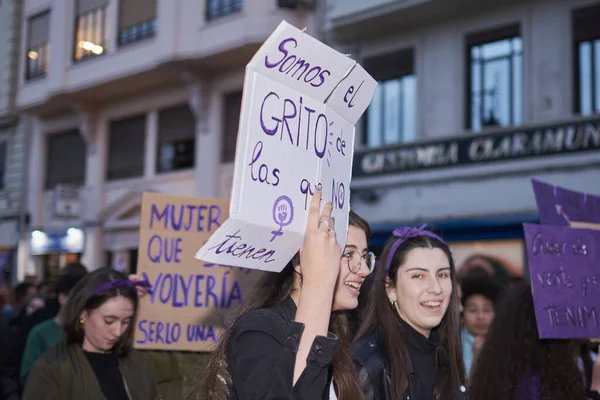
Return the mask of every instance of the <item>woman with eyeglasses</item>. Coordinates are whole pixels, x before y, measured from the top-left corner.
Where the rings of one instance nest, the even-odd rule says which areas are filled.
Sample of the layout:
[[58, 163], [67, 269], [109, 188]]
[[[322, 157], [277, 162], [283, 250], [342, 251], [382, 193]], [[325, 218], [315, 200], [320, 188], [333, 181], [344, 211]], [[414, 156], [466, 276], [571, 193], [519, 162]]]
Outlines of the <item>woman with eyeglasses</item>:
[[422, 228], [397, 228], [383, 250], [382, 263], [377, 269], [363, 324], [358, 333], [359, 340], [354, 349], [354, 354], [359, 366], [359, 378], [367, 400], [452, 400], [464, 397], [466, 390], [463, 384], [465, 376], [460, 337], [459, 306], [454, 262], [448, 246], [439, 236]]
[[347, 243], [343, 253], [335, 237], [334, 220], [331, 216], [332, 204], [328, 203], [319, 215], [321, 192], [318, 186], [311, 204], [303, 247], [281, 273], [268, 273], [245, 302], [239, 315], [231, 326], [221, 337], [203, 379], [194, 395], [194, 399], [297, 399], [363, 399], [350, 350], [350, 335], [346, 311], [357, 307], [361, 284], [373, 269], [375, 262], [373, 254], [368, 252], [367, 242], [370, 232], [368, 223], [350, 211]]

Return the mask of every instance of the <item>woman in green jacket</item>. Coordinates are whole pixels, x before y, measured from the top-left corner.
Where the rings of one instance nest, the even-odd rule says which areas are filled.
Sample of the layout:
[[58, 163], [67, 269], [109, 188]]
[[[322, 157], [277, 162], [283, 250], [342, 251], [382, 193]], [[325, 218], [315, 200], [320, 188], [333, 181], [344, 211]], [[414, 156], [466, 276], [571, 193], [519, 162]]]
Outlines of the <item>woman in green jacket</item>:
[[148, 283], [129, 281], [127, 277], [111, 269], [105, 268], [93, 272], [81, 280], [75, 287], [67, 303], [61, 311], [60, 321], [65, 333], [65, 338], [47, 351], [35, 364], [26, 384], [23, 400], [154, 400], [159, 398], [157, 390], [144, 356], [132, 348], [135, 323], [138, 307], [138, 298], [136, 287]]

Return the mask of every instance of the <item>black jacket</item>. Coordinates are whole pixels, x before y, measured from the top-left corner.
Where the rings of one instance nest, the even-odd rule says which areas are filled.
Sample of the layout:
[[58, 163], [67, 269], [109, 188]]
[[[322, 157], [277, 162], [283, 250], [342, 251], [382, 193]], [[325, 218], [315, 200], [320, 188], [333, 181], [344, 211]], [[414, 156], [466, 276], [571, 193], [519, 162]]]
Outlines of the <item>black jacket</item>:
[[271, 308], [254, 310], [245, 315], [235, 323], [229, 338], [226, 351], [228, 368], [233, 384], [229, 386], [230, 400], [263, 399], [283, 399], [308, 400], [329, 399], [329, 389], [331, 381], [331, 362], [337, 340], [336, 336], [330, 333], [328, 337], [316, 336], [307, 359], [307, 366], [294, 386], [293, 384], [294, 366], [300, 340], [305, 325], [294, 321], [297, 305], [289, 298]]
[[[359, 381], [367, 400], [392, 400], [391, 394], [390, 375], [390, 368], [381, 339], [379, 329], [378, 329], [357, 342], [353, 349], [353, 354], [356, 362], [359, 368]], [[413, 363], [409, 360], [408, 370], [409, 372], [409, 386], [405, 392], [402, 400], [430, 400], [427, 395], [423, 394], [424, 390], [422, 382], [424, 377], [419, 378], [413, 367]], [[460, 386], [455, 392], [452, 398], [457, 400], [465, 397], [466, 389], [464, 386]]]

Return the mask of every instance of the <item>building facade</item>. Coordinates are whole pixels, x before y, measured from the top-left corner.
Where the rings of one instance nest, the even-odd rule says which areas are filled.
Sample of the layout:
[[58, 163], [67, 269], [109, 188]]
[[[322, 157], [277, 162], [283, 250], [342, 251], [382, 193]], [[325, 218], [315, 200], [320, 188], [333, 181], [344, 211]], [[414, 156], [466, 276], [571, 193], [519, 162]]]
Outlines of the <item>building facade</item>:
[[23, 206], [25, 169], [25, 134], [24, 125], [18, 116], [15, 104], [18, 79], [18, 63], [20, 46], [22, 2], [15, 0], [2, 0], [0, 4], [0, 57], [0, 280], [16, 279], [16, 266], [18, 242], [25, 223], [25, 211]]
[[331, 45], [353, 55], [381, 83], [357, 131], [351, 203], [353, 209], [373, 223], [375, 232], [373, 245], [380, 248], [397, 225], [426, 223], [442, 232], [451, 243], [459, 265], [475, 254], [504, 258], [504, 268], [522, 273], [524, 266], [522, 223], [538, 221], [531, 183], [532, 176], [571, 189], [600, 194], [600, 8], [598, 0], [487, 0], [474, 2], [466, 0], [393, 1], [389, 0], [328, 0], [323, 14], [325, 39]]
[[294, 25], [313, 29], [314, 9], [300, 1], [254, 0], [204, 0], [183, 2], [167, 0], [24, 0], [19, 85], [17, 105], [30, 119], [29, 165], [27, 209], [30, 215], [27, 240], [20, 243], [28, 257], [22, 257], [19, 272], [49, 279], [68, 261], [79, 259], [90, 269], [111, 265], [117, 269], [132, 272], [137, 261], [141, 192], [150, 191], [179, 195], [229, 198], [245, 64], [283, 18]]

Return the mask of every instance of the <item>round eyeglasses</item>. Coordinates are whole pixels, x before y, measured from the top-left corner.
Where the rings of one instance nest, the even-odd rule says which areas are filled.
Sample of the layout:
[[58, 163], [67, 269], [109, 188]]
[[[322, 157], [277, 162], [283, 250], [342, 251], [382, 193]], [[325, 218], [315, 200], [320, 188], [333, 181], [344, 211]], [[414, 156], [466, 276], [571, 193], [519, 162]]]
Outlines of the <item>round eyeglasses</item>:
[[357, 250], [351, 250], [342, 254], [342, 258], [346, 258], [348, 265], [349, 270], [353, 273], [358, 273], [360, 270], [364, 262], [368, 270], [369, 274], [373, 272], [375, 266], [375, 262], [376, 258], [373, 252], [369, 252], [364, 256]]

